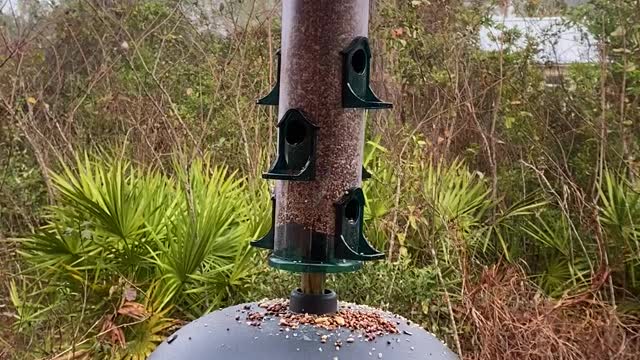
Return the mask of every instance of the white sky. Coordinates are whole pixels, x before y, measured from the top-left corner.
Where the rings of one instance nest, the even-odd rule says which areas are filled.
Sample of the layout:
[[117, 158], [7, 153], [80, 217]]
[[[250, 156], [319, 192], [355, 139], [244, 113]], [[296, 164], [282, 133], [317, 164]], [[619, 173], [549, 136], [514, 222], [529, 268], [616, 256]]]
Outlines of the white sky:
[[[529, 36], [537, 41], [539, 51], [535, 57], [538, 62], [543, 63], [548, 62], [561, 64], [580, 63], [592, 63], [598, 61], [597, 41], [582, 27], [572, 24], [568, 24], [563, 17], [530, 18], [509, 16], [505, 17], [497, 16], [493, 18], [495, 23], [505, 28], [518, 30], [523, 36], [512, 47], [521, 51], [527, 44], [527, 40], [524, 36]], [[485, 26], [480, 31], [480, 46], [483, 50], [498, 51], [503, 47], [500, 36], [503, 32], [499, 27]]]
[[16, 8], [17, 0], [0, 0], [0, 12], [4, 14], [11, 14], [11, 7]]

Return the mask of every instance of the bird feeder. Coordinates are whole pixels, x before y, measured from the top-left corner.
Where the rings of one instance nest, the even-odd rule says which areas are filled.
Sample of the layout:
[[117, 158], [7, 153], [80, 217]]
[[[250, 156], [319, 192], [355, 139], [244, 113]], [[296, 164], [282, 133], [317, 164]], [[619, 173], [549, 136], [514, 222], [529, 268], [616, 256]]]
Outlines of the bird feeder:
[[[380, 101], [370, 88], [371, 50], [367, 39], [368, 23], [368, 1], [350, 1], [334, 3], [326, 1], [284, 1], [283, 5], [282, 28], [282, 45], [278, 55], [279, 76], [272, 91], [258, 103], [278, 106], [278, 151], [272, 167], [264, 174], [264, 178], [275, 179], [273, 230], [252, 245], [271, 250], [270, 266], [303, 274], [302, 292], [311, 295], [324, 295], [322, 274], [354, 271], [359, 269], [364, 261], [380, 259], [384, 256], [369, 244], [363, 234], [364, 197], [361, 188], [362, 180], [371, 176], [362, 166], [364, 142], [364, 109], [377, 109], [390, 108], [391, 104]], [[273, 95], [278, 89], [278, 98]]]
[[277, 55], [277, 79], [274, 87], [258, 104], [278, 107], [278, 135], [277, 152], [272, 164], [263, 174], [263, 178], [273, 180], [275, 187], [272, 198], [272, 227], [266, 235], [252, 242], [255, 247], [270, 250], [269, 265], [275, 268], [301, 274], [301, 285], [293, 290], [289, 299], [239, 305], [213, 312], [185, 326], [162, 343], [150, 359], [254, 359], [258, 357], [269, 359], [456, 359], [455, 355], [434, 336], [406, 319], [376, 309], [338, 302], [337, 294], [324, 286], [325, 274], [356, 271], [367, 261], [383, 259], [384, 255], [370, 245], [363, 233], [365, 197], [361, 188], [362, 180], [372, 176], [362, 166], [365, 127], [364, 110], [391, 109], [391, 104], [380, 100], [371, 87], [371, 49], [368, 38], [369, 0], [282, 0], [282, 43]]

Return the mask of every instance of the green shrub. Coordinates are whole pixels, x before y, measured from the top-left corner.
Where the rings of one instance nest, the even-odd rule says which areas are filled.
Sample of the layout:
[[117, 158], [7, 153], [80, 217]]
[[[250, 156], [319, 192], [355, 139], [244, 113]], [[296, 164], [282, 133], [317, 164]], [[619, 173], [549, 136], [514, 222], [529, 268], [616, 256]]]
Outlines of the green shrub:
[[[248, 221], [254, 208], [249, 200], [246, 180], [224, 166], [213, 166], [208, 160], [195, 160], [188, 165], [175, 160], [174, 177], [170, 178], [153, 169], [137, 168], [120, 159], [99, 159], [86, 156], [77, 159], [75, 167], [63, 166], [63, 171], [52, 175], [58, 201], [48, 209], [45, 224], [32, 235], [21, 240], [21, 252], [29, 265], [28, 273], [39, 280], [25, 282], [24, 298], [15, 290], [15, 303], [22, 303], [21, 309], [33, 308], [29, 316], [22, 316], [16, 324], [26, 330], [26, 325], [38, 326], [46, 313], [52, 314], [70, 310], [69, 305], [85, 302], [83, 329], [95, 335], [97, 329], [84, 329], [91, 321], [97, 321], [115, 334], [120, 333], [116, 329], [132, 311], [123, 310], [137, 306], [136, 324], [123, 326], [127, 346], [134, 344], [139, 351], [149, 352], [154, 346], [143, 341], [157, 343], [175, 318], [194, 318], [228, 303], [231, 298], [246, 291], [245, 286], [255, 271], [248, 243], [252, 236], [263, 231], [262, 225]], [[114, 345], [118, 342], [99, 339], [99, 343]], [[78, 315], [72, 310], [64, 315], [69, 319]], [[126, 291], [132, 291], [138, 295], [128, 296]], [[39, 299], [37, 304], [28, 304], [33, 299]], [[114, 308], [119, 316], [111, 315]], [[119, 352], [115, 346], [112, 351]]]

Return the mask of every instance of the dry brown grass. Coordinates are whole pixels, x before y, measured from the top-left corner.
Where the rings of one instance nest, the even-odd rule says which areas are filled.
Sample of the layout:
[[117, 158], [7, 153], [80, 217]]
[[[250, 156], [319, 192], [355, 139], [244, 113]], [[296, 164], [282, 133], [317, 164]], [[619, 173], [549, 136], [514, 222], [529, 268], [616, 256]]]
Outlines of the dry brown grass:
[[597, 300], [589, 293], [553, 300], [542, 295], [526, 277], [522, 271], [514, 267], [493, 266], [485, 270], [477, 282], [469, 287], [460, 310], [461, 321], [467, 329], [471, 329], [470, 334], [463, 342], [465, 359], [579, 359], [599, 360], [620, 359], [640, 359], [640, 322], [638, 318], [619, 314], [612, 306]]

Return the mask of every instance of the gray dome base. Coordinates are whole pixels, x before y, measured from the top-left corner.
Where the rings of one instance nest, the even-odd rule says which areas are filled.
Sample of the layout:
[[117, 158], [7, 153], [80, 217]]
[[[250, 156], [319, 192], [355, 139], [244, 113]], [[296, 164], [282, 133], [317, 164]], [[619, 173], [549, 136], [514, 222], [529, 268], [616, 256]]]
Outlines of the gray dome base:
[[[283, 328], [277, 316], [266, 316], [259, 326], [252, 326], [247, 318], [248, 312], [267, 312], [257, 303], [251, 303], [231, 307], [216, 311], [188, 324], [169, 337], [153, 352], [149, 359], [154, 360], [200, 359], [215, 360], [277, 360], [298, 359], [311, 360], [394, 359], [411, 360], [415, 359], [428, 360], [450, 360], [458, 357], [433, 335], [416, 325], [396, 315], [369, 308], [346, 304], [340, 304], [360, 311], [377, 312], [387, 319], [397, 324], [399, 333], [379, 336], [369, 342], [365, 340], [366, 336], [360, 332], [344, 328], [328, 330], [312, 325], [300, 325], [297, 329]], [[335, 345], [339, 339], [342, 345], [338, 349]], [[321, 342], [324, 334], [326, 342]]]

